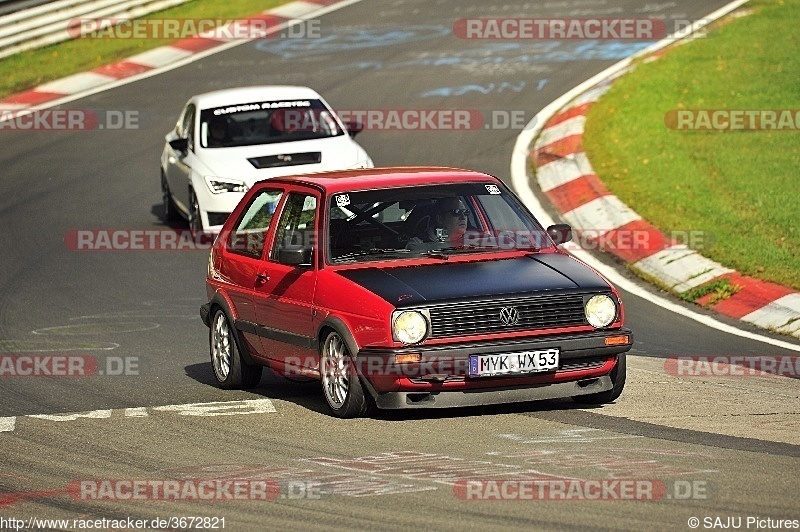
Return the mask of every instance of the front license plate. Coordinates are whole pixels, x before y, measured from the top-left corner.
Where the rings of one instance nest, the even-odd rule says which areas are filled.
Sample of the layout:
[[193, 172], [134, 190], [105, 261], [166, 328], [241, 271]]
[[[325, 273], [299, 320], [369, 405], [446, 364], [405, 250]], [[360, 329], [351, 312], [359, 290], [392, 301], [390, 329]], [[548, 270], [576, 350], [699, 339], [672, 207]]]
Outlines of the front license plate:
[[557, 369], [559, 362], [559, 351], [556, 347], [552, 349], [488, 355], [470, 355], [469, 376], [476, 377], [523, 374], [548, 371]]

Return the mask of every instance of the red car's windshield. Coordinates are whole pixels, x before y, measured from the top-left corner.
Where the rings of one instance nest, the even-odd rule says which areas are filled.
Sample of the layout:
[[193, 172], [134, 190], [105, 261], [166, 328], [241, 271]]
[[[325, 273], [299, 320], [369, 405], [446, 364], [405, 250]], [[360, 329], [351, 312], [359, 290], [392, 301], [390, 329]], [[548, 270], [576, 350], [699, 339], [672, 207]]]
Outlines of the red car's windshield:
[[549, 240], [539, 224], [527, 213], [513, 194], [493, 183], [467, 183], [364, 191], [335, 194], [329, 204], [329, 258], [332, 263], [345, 263], [375, 260], [397, 256], [410, 257], [447, 253], [519, 250], [533, 251], [549, 246]]

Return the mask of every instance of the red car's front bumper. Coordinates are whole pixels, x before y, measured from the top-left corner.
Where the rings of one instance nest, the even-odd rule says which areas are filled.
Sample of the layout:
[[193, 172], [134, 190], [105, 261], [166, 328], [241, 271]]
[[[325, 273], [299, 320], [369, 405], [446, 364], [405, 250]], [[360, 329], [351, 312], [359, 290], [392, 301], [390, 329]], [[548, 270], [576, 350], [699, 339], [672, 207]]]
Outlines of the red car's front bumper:
[[[363, 382], [375, 399], [378, 407], [387, 409], [466, 406], [570, 397], [603, 392], [611, 389], [613, 385], [610, 375], [617, 363], [618, 355], [629, 350], [633, 342], [632, 332], [626, 328], [586, 333], [513, 341], [460, 344], [426, 347], [420, 346], [397, 349], [361, 349], [356, 358], [356, 365]], [[469, 377], [469, 356], [542, 350], [559, 348], [559, 365], [557, 371], [509, 376]], [[397, 356], [419, 354], [420, 362], [398, 363]], [[619, 345], [607, 345], [606, 338], [628, 336], [628, 343]]]

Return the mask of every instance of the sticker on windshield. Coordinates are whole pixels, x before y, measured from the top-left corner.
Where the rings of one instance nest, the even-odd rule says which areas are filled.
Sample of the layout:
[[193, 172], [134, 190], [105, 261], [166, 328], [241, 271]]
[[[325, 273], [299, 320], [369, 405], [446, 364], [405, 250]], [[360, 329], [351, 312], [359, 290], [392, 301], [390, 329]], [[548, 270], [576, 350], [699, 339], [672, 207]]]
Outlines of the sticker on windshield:
[[341, 194], [336, 196], [336, 203], [338, 207], [345, 207], [349, 205], [350, 203], [349, 195], [347, 194]]
[[485, 187], [489, 194], [494, 195], [500, 195], [501, 191], [498, 186], [497, 186], [493, 184], [486, 184]]
[[311, 102], [307, 100], [297, 100], [293, 101], [286, 101], [268, 102], [244, 104], [213, 109], [213, 115], [217, 116], [236, 113], [256, 111], [266, 109], [304, 108], [311, 106]]
[[303, 207], [302, 210], [305, 211], [311, 211], [315, 209], [316, 207], [316, 198], [312, 196], [307, 196], [304, 201]]

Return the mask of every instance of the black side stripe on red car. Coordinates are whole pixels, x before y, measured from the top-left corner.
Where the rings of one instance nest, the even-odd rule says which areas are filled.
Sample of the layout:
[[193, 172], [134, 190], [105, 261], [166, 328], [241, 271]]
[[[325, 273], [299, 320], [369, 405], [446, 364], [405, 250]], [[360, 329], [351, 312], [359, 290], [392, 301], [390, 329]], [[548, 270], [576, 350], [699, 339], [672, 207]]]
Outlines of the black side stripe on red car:
[[251, 322], [239, 319], [236, 319], [234, 325], [237, 330], [280, 342], [305, 348], [312, 349], [317, 349], [318, 343], [316, 338], [267, 327]]

